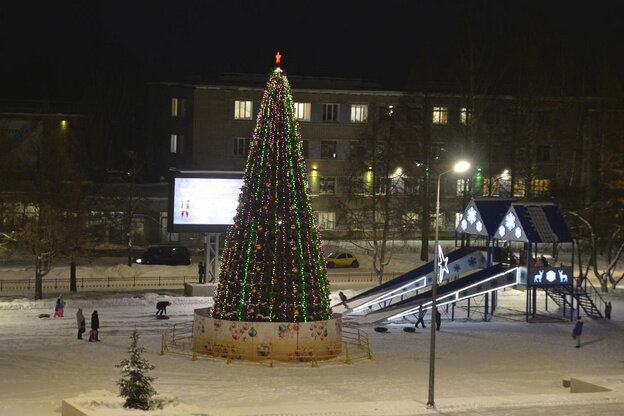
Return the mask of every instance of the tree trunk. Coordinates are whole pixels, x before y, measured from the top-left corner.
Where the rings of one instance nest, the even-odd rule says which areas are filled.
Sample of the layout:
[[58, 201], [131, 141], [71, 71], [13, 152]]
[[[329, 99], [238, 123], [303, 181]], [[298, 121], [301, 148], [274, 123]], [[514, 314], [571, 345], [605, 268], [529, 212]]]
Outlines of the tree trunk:
[[72, 261], [70, 265], [70, 291], [75, 293], [76, 291], [77, 293], [76, 271], [76, 265], [74, 257], [72, 255]]
[[43, 298], [42, 287], [42, 281], [43, 275], [38, 271], [36, 271], [35, 282], [35, 300], [40, 300]]

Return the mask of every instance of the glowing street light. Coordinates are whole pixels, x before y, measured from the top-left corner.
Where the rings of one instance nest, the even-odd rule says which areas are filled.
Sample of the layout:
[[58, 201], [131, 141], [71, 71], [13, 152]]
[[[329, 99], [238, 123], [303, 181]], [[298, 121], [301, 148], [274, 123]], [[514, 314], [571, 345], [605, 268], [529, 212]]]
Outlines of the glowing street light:
[[453, 169], [440, 173], [438, 177], [437, 186], [436, 208], [435, 221], [435, 244], [434, 267], [432, 279], [432, 292], [431, 315], [432, 319], [431, 324], [430, 350], [429, 367], [429, 388], [427, 406], [429, 408], [435, 407], [434, 396], [435, 359], [435, 340], [436, 330], [435, 323], [437, 312], [436, 308], [438, 277], [438, 256], [442, 251], [439, 245], [439, 219], [440, 197], [440, 189], [441, 177], [445, 174], [452, 172], [460, 173], [468, 171], [471, 165], [466, 161], [459, 161], [454, 165]]

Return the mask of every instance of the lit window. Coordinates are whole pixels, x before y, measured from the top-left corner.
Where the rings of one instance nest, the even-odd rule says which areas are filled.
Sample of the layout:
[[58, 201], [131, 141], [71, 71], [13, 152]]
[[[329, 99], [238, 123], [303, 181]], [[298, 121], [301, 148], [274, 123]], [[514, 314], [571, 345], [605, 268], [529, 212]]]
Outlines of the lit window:
[[322, 120], [325, 121], [338, 121], [339, 104], [323, 104], [323, 116]]
[[368, 109], [367, 105], [366, 105], [355, 104], [351, 105], [351, 122], [358, 122], [362, 123], [367, 122]]
[[460, 110], [459, 120], [460, 124], [465, 125], [471, 125], [472, 123], [472, 110], [471, 108], [462, 107]]
[[324, 159], [332, 159], [337, 157], [337, 142], [335, 141], [322, 141], [321, 144], [321, 158]]
[[320, 181], [320, 194], [335, 194], [336, 182], [336, 177], [330, 176], [328, 177], [321, 177], [319, 183]]
[[252, 120], [252, 101], [247, 101], [235, 100], [234, 105], [234, 119], [241, 120]]
[[448, 107], [436, 106], [433, 107], [432, 123], [435, 124], [442, 125], [446, 125], [448, 122]]
[[171, 98], [171, 117], [178, 117], [179, 111], [179, 99], [174, 97], [175, 98]]
[[296, 102], [294, 103], [295, 113], [295, 119], [301, 121], [310, 121], [311, 107], [311, 103]]
[[316, 214], [319, 228], [325, 230], [333, 230], [335, 227], [335, 212], [331, 212], [317, 211]]
[[237, 137], [233, 138], [233, 156], [245, 157], [248, 155], [249, 151], [249, 138], [243, 137]]
[[550, 180], [546, 179], [533, 179], [532, 183], [533, 193], [535, 196], [539, 196], [548, 194], [550, 190]]
[[468, 191], [468, 184], [466, 179], [457, 179], [457, 191], [456, 195], [458, 196], [462, 196], [464, 193], [464, 191]]
[[170, 136], [170, 152], [172, 153], [181, 154], [183, 151], [183, 145], [184, 135], [172, 134]]

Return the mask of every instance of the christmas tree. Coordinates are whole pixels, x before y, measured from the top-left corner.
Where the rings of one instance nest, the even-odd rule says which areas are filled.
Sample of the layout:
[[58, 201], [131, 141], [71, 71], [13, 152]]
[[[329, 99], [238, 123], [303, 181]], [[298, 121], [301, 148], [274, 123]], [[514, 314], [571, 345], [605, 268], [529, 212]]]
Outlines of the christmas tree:
[[301, 322], [331, 319], [326, 265], [320, 242], [320, 236], [311, 205], [301, 137], [295, 116], [289, 81], [278, 66], [271, 74], [266, 87], [252, 138], [234, 225], [228, 229], [221, 264], [217, 294], [213, 311], [213, 318], [240, 321]]
[[155, 379], [146, 375], [146, 372], [155, 368], [142, 356], [145, 349], [138, 346], [139, 334], [135, 328], [131, 336], [131, 343], [128, 350], [131, 358], [122, 360], [116, 367], [122, 368], [122, 377], [117, 383], [120, 388], [120, 396], [127, 398], [123, 407], [144, 410], [150, 410], [154, 405], [152, 398], [156, 392], [150, 383]]

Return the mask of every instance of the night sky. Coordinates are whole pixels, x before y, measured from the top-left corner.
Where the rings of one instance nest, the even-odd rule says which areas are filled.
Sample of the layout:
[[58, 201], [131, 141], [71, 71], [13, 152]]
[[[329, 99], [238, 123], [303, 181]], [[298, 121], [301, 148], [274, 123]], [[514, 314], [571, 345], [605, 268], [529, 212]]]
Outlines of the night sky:
[[[605, 61], [621, 69], [624, 39], [618, 31], [624, 12], [623, 2], [527, 1], [523, 2], [497, 1], [320, 1], [277, 2], [233, 0], [225, 1], [83, 1], [46, 2], [14, 1], [3, 5], [0, 25], [2, 32], [2, 90], [0, 98], [41, 99], [77, 101], [102, 73], [125, 79], [130, 84], [142, 85], [149, 81], [211, 80], [218, 72], [270, 73], [276, 49], [284, 55], [282, 67], [291, 75], [302, 75], [359, 78], [377, 81], [386, 89], [400, 89], [415, 79], [441, 83], [452, 83], [463, 70], [461, 63], [469, 32], [479, 53], [487, 63], [483, 70], [497, 77], [496, 71], [508, 73], [513, 64], [501, 64], [525, 53], [521, 40], [535, 45], [537, 59], [545, 69], [563, 65], [573, 72], [583, 68], [594, 74], [600, 71]], [[573, 73], [570, 79], [581, 78]]]

